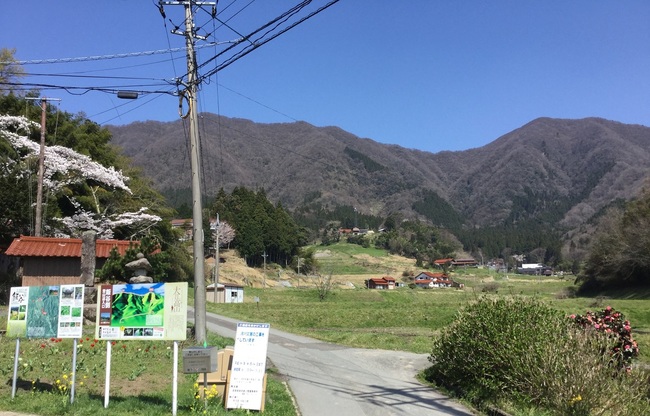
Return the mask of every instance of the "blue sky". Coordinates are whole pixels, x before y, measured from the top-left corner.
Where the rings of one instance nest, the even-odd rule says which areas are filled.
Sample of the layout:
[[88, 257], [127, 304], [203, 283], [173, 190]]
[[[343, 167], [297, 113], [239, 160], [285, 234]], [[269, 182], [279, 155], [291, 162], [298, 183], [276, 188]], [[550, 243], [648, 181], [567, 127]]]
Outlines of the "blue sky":
[[[337, 126], [360, 137], [426, 151], [463, 150], [484, 145], [538, 117], [579, 118], [595, 116], [626, 123], [650, 125], [650, 5], [649, 1], [553, 0], [535, 1], [365, 0], [343, 0], [220, 71], [201, 87], [200, 110], [267, 123], [303, 121], [319, 126]], [[47, 1], [23, 0], [3, 2], [0, 15], [0, 47], [16, 48], [16, 58], [21, 61], [125, 54], [183, 47], [184, 37], [168, 34], [174, 23], [181, 24], [184, 10], [179, 6], [166, 6], [167, 28], [153, 0], [69, 0]], [[75, 74], [75, 78], [30, 75], [22, 81], [67, 86], [122, 86], [172, 79], [185, 73], [183, 53], [51, 64], [25, 64], [29, 74]], [[100, 124], [120, 124], [149, 120], [169, 121], [178, 119], [178, 98], [167, 94], [150, 94], [133, 101], [119, 100], [114, 94], [92, 91], [77, 96], [60, 89], [43, 90], [44, 96], [61, 98], [60, 109], [74, 113], [81, 111]], [[255, 29], [297, 4], [299, 0], [220, 0], [219, 17], [231, 27], [213, 26], [206, 13], [197, 13], [197, 23], [223, 43]], [[227, 45], [199, 48], [198, 63], [204, 63]], [[146, 80], [97, 79], [101, 76], [140, 77]], [[316, 0], [310, 11], [328, 1]], [[203, 73], [215, 68], [212, 61]]]

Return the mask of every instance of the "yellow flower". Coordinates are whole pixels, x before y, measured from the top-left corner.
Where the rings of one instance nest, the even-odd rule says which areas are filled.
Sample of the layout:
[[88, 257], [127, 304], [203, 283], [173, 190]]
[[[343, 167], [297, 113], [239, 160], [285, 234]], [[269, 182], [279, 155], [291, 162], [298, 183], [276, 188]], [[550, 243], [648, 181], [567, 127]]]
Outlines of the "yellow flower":
[[572, 405], [582, 400], [582, 399], [581, 395], [577, 395], [570, 400], [570, 404]]
[[61, 377], [65, 380], [67, 380], [68, 377], [67, 374], [65, 374]]

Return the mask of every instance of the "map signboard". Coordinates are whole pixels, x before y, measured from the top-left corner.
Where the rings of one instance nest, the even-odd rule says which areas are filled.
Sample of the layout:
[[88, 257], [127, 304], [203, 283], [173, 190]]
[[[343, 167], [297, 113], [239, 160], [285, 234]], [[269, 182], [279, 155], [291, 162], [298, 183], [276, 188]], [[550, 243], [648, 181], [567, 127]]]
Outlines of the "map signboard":
[[7, 336], [14, 337], [41, 338], [78, 338], [82, 337], [83, 323], [84, 284], [76, 285], [56, 285], [44, 286], [12, 287], [10, 291], [9, 308], [9, 314], [7, 324]]
[[164, 283], [104, 285], [98, 286], [98, 296], [96, 330], [95, 338], [99, 339], [112, 340], [144, 339], [155, 340], [185, 340], [187, 324], [187, 294], [188, 286], [186, 282], [178, 283]]

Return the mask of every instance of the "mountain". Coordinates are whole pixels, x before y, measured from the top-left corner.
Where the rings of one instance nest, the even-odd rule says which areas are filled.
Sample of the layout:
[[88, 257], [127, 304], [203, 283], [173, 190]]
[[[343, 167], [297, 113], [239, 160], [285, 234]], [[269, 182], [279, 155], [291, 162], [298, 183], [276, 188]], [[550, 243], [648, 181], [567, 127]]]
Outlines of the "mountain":
[[[363, 139], [336, 127], [316, 127], [305, 122], [262, 124], [242, 119], [233, 119], [205, 113], [201, 115], [200, 129], [205, 192], [212, 195], [222, 186], [227, 192], [236, 186], [265, 189], [269, 199], [293, 210], [306, 205], [332, 209], [339, 205], [354, 206], [363, 214], [385, 216], [392, 212], [399, 212], [404, 216], [426, 218], [436, 224], [450, 227], [462, 223], [464, 227], [483, 227], [534, 221], [567, 231], [577, 229], [615, 201], [629, 199], [637, 195], [646, 182], [650, 168], [650, 128], [596, 118], [574, 120], [545, 118], [536, 119], [482, 147], [463, 151], [431, 153]], [[182, 121], [164, 123], [149, 121], [109, 127], [115, 144], [151, 177], [156, 187], [167, 194], [190, 189], [189, 139]]]

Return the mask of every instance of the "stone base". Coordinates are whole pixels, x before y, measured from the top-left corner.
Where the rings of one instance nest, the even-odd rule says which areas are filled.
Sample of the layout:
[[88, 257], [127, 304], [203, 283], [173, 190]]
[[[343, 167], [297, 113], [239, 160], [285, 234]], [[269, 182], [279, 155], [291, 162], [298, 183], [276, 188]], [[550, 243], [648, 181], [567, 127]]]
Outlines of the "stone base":
[[133, 284], [142, 283], [153, 283], [153, 278], [148, 276], [135, 276], [129, 279], [129, 283]]
[[85, 305], [83, 310], [84, 324], [89, 325], [95, 325], [96, 323], [97, 306], [95, 305], [87, 305], [89, 304]]

